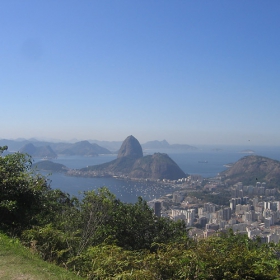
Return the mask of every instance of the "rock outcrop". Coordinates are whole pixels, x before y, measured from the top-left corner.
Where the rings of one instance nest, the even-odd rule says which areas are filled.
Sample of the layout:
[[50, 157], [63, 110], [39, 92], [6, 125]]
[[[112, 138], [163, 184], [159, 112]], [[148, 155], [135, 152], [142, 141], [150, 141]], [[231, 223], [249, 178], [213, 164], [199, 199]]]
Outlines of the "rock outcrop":
[[143, 157], [143, 153], [142, 148], [139, 142], [136, 138], [131, 135], [126, 138], [122, 144], [122, 145], [118, 153], [118, 158], [124, 157], [128, 157], [127, 156], [135, 158], [139, 158]]

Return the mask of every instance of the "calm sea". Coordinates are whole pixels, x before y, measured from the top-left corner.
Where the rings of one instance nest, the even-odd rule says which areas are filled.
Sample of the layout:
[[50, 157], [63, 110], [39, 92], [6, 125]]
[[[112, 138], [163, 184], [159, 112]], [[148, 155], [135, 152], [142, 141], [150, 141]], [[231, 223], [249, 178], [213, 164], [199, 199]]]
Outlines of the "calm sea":
[[[180, 167], [186, 174], [198, 174], [205, 178], [216, 176], [220, 172], [226, 169], [225, 164], [233, 163], [250, 153], [244, 153], [249, 150], [254, 151], [254, 155], [265, 156], [280, 161], [280, 147], [231, 147], [226, 146], [222, 147], [204, 146], [194, 151], [180, 151], [168, 150], [160, 151], [168, 154]], [[151, 200], [173, 191], [172, 187], [167, 187], [163, 185], [143, 183], [119, 180], [111, 178], [93, 178], [71, 177], [58, 173], [48, 174], [52, 188], [58, 188], [72, 195], [82, 197], [82, 192], [105, 186], [120, 199], [125, 202], [136, 202], [138, 196], [142, 196], [146, 200]], [[75, 156], [69, 157], [58, 157], [54, 162], [63, 164], [70, 168], [79, 168], [104, 163], [115, 159], [117, 155], [101, 155], [97, 157], [79, 157]], [[151, 154], [158, 151], [152, 150], [144, 150], [144, 155]]]

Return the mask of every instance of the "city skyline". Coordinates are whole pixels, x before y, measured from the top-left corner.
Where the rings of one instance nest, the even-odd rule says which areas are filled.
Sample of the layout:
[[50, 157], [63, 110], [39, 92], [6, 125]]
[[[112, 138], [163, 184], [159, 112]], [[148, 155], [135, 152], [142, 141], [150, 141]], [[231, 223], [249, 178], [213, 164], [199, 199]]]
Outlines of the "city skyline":
[[166, 139], [170, 144], [210, 145], [242, 145], [246, 146], [267, 145], [280, 145], [279, 119], [280, 89], [280, 34], [279, 1], [248, 1], [244, 2], [230, 1], [87, 1], [30, 1], [5, 1], [0, 4], [0, 45], [1, 55], [0, 62], [1, 132], [0, 139], [29, 138], [67, 140], [90, 140], [122, 141], [129, 135], [133, 135], [142, 143], [149, 141]]

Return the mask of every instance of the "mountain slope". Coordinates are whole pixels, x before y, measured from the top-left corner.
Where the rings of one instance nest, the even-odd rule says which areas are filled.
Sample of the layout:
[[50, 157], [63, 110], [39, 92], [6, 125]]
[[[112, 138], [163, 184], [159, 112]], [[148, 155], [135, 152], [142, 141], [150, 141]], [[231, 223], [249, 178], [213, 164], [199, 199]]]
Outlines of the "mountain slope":
[[142, 143], [142, 148], [145, 149], [166, 149], [170, 148], [170, 144], [165, 140], [161, 141], [155, 140], [153, 141], [149, 141], [143, 144]]
[[118, 158], [124, 157], [127, 156], [135, 158], [139, 158], [143, 157], [143, 153], [142, 148], [139, 142], [136, 138], [131, 135], [132, 136], [128, 136], [123, 142], [118, 154]]
[[130, 171], [130, 176], [134, 178], [141, 178], [162, 179], [167, 179], [174, 180], [186, 177], [186, 175], [179, 167], [167, 154], [159, 153], [154, 153], [156, 154], [146, 156], [137, 160], [134, 164], [131, 173]]
[[86, 279], [81, 277], [77, 276], [69, 271], [53, 264], [43, 261], [37, 254], [33, 253], [29, 250], [21, 245], [16, 238], [10, 238], [4, 234], [0, 233], [0, 279], [11, 280], [54, 280], [77, 280]]
[[253, 155], [249, 155], [251, 156], [246, 156], [242, 158], [231, 166], [230, 168], [225, 171], [221, 172], [220, 174], [225, 182], [232, 184], [239, 182], [243, 182], [245, 184], [254, 184], [259, 181], [263, 181], [267, 183], [269, 187], [279, 187], [280, 183], [280, 162], [266, 157], [259, 156]]
[[64, 155], [68, 155], [73, 156], [73, 155], [86, 156], [96, 156], [99, 154], [110, 154], [111, 152], [105, 148], [101, 147], [98, 145], [94, 143], [92, 144], [87, 141], [81, 141], [79, 142], [78, 142], [68, 146], [68, 148], [60, 152], [60, 153]]
[[57, 157], [57, 155], [50, 146], [44, 146], [36, 147], [31, 143], [29, 143], [25, 145], [20, 149], [21, 154], [22, 153], [26, 153], [32, 156], [33, 157], [42, 157], [53, 158]]

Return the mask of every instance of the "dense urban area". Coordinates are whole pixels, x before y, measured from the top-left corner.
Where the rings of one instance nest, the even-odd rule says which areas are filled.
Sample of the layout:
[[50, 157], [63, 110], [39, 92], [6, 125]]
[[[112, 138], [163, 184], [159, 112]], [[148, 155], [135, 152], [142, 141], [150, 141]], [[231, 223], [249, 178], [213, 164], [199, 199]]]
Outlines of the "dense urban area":
[[[278, 243], [280, 239], [280, 201], [276, 199], [279, 197], [277, 188], [269, 188], [265, 182], [256, 182], [255, 186], [251, 185], [244, 185], [240, 182], [231, 186], [226, 186], [222, 182], [220, 177], [205, 179], [198, 175], [192, 175], [187, 178], [181, 179], [174, 182], [177, 190], [172, 193], [155, 200], [149, 201], [149, 205], [154, 209], [156, 215], [167, 217], [173, 220], [184, 220], [189, 230], [189, 235], [193, 238], [205, 238], [214, 235], [218, 232], [222, 232], [231, 229], [236, 233], [244, 234], [253, 239], [259, 237], [263, 243], [273, 242]], [[210, 196], [213, 201], [219, 202], [217, 203], [206, 201]]]

